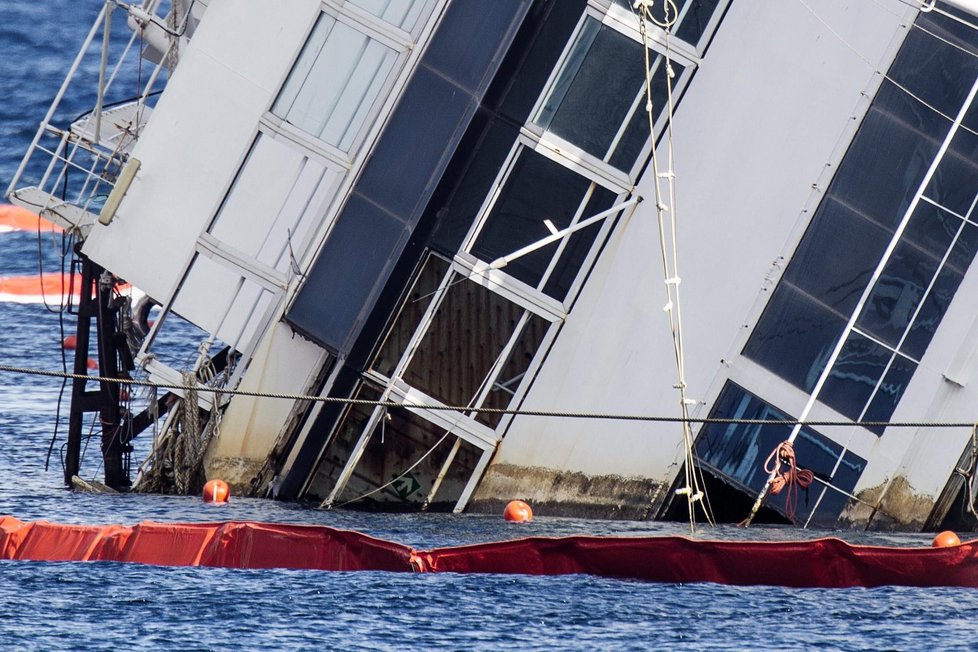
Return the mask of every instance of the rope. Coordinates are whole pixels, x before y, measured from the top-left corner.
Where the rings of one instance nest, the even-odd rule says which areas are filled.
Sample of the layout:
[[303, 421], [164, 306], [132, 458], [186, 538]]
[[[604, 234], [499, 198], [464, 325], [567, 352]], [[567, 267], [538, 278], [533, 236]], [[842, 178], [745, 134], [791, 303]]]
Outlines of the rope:
[[[527, 416], [650, 422], [729, 425], [730, 424], [825, 427], [882, 427], [915, 428], [931, 427], [936, 428], [972, 428], [978, 420], [962, 422], [913, 421], [899, 422], [875, 421], [852, 421], [776, 419], [748, 419], [680, 417], [593, 412], [555, 411], [459, 406], [348, 398], [286, 393], [259, 392], [198, 385], [194, 388], [197, 392], [212, 393], [219, 397], [228, 396], [242, 396], [299, 401], [424, 410]], [[118, 383], [128, 386], [152, 387], [183, 392], [191, 388], [184, 385], [161, 383], [145, 380], [79, 374], [22, 367], [0, 364], [0, 372], [16, 373], [57, 378], [81, 379], [96, 382]]]
[[810, 470], [798, 468], [792, 442], [784, 441], [775, 448], [764, 463], [764, 469], [769, 475], [769, 495], [776, 495], [787, 489], [785, 496], [785, 514], [794, 524], [799, 491], [803, 488], [807, 489], [813, 481], [814, 475]]
[[[690, 532], [695, 534], [695, 504], [703, 500], [706, 494], [700, 485], [700, 477], [697, 471], [694, 441], [690, 426], [688, 405], [693, 402], [686, 395], [685, 370], [679, 286], [681, 281], [678, 265], [677, 220], [673, 141], [674, 104], [672, 82], [675, 74], [671, 64], [670, 28], [679, 17], [673, 0], [663, 0], [663, 21], [656, 20], [652, 15], [653, 0], [635, 0], [634, 9], [638, 11], [643, 44], [646, 104], [651, 144], [651, 165], [655, 194], [660, 251], [666, 295], [665, 309], [672, 337], [678, 380], [676, 387], [679, 391], [683, 433], [685, 486], [676, 491], [677, 495], [684, 495], [687, 501]], [[665, 30], [666, 46], [664, 58], [667, 99], [667, 128], [668, 164], [666, 173], [660, 174], [656, 153], [655, 140], [651, 64], [649, 50], [649, 21]], [[709, 503], [703, 503], [705, 517], [710, 524], [714, 525]], [[663, 193], [659, 181], [664, 178], [667, 182], [667, 192]], [[669, 232], [667, 237], [666, 218], [669, 212]], [[667, 194], [668, 206], [663, 202]]]

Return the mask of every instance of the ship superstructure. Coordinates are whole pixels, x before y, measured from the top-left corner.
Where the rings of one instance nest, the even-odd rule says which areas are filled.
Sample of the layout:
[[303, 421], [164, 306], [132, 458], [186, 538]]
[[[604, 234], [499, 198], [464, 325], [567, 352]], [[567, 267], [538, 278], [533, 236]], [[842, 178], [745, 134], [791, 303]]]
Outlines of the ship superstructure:
[[[539, 513], [640, 519], [676, 517], [683, 511], [684, 435], [676, 420], [626, 417], [677, 417], [676, 346], [663, 314], [668, 287], [683, 287], [684, 388], [697, 456], [715, 515], [740, 521], [768, 482], [763, 461], [781, 440], [793, 440], [797, 461], [816, 478], [791, 515], [782, 495], [768, 496], [761, 517], [803, 524], [919, 528], [972, 524], [973, 432], [978, 332], [969, 297], [978, 296], [978, 278], [971, 270], [978, 234], [972, 213], [978, 193], [978, 32], [964, 4], [884, 0], [684, 0], [644, 3], [658, 20], [644, 21], [625, 0], [296, 0], [287, 3], [193, 0], [160, 17], [155, 4], [108, 3], [91, 37], [122, 12], [167, 85], [158, 97], [102, 107], [67, 131], [43, 124], [40, 136], [65, 138], [42, 179], [20, 175], [9, 197], [75, 231], [93, 293], [103, 270], [147, 294], [142, 306], [103, 305], [149, 330], [133, 346], [113, 330], [97, 327], [100, 357], [119, 358], [111, 373], [144, 375], [167, 390], [163, 411], [115, 422], [160, 423], [147, 473], [186, 490], [194, 483], [162, 462], [176, 444], [204, 455], [204, 472], [257, 495], [392, 509], [489, 510], [514, 497], [530, 499]], [[658, 216], [675, 215], [682, 277], [663, 274]], [[85, 186], [63, 193], [73, 142], [95, 155]], [[675, 172], [676, 202], [665, 207], [655, 188]], [[81, 382], [77, 410], [95, 410]], [[653, 141], [669, 170], [650, 165]]]

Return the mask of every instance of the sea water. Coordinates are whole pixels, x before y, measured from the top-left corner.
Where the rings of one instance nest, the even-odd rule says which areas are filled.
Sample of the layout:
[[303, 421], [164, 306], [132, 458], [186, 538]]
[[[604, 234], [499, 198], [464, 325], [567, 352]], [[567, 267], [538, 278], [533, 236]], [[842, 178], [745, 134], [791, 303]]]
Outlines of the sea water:
[[[0, 562], [0, 645], [5, 649], [117, 649], [125, 647], [183, 650], [232, 649], [772, 649], [977, 649], [978, 590], [894, 588], [832, 590], [653, 584], [585, 576], [418, 575], [374, 572], [334, 573], [313, 571], [171, 568], [111, 563]], [[207, 506], [195, 497], [72, 494], [63, 488], [61, 468], [68, 394], [56, 378], [0, 372], [0, 512], [22, 519], [91, 524], [244, 519], [317, 524], [353, 529], [421, 548], [532, 535], [601, 534], [684, 534], [679, 524], [594, 522], [538, 517], [533, 523], [514, 526], [495, 516], [385, 515], [319, 510], [287, 503], [236, 497], [224, 507]], [[6, 188], [100, 7], [100, 0], [0, 0], [0, 188]], [[0, 304], [0, 365], [57, 371], [65, 367], [61, 340], [73, 327], [73, 317], [42, 305]], [[31, 274], [44, 271], [60, 270], [63, 258], [58, 243], [29, 233], [0, 234], [0, 275]], [[698, 536], [786, 538], [827, 534], [779, 529], [737, 530], [722, 528]], [[57, 117], [60, 126], [91, 107], [91, 99], [69, 96]], [[924, 535], [863, 535], [860, 540], [899, 545], [928, 544]], [[82, 466], [85, 477], [98, 478], [98, 438], [94, 433]], [[90, 61], [81, 72], [91, 81], [98, 77]], [[137, 440], [137, 458], [148, 442]], [[136, 87], [132, 75], [121, 80]]]

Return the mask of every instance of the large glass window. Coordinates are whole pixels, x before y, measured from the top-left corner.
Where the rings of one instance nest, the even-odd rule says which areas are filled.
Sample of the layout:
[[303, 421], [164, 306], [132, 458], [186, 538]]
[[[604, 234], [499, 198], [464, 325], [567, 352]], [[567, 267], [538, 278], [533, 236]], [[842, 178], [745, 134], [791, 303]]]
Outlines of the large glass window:
[[[550, 228], [563, 229], [611, 207], [616, 195], [559, 163], [523, 146], [517, 153], [517, 157], [470, 250], [473, 255], [488, 263], [508, 255], [551, 234]], [[558, 300], [563, 300], [601, 226], [599, 222], [592, 227], [578, 230], [561, 241], [555, 242], [512, 261], [505, 268], [506, 273], [534, 288], [540, 288]]]
[[304, 131], [345, 152], [351, 149], [395, 65], [397, 53], [394, 49], [325, 13], [319, 19], [272, 108], [272, 113]]
[[[629, 173], [650, 137], [646, 110], [646, 67], [641, 44], [593, 18], [587, 18], [557, 77], [533, 121], [538, 126], [573, 144], [589, 154]], [[650, 59], [653, 82], [653, 117], [658, 118], [666, 102], [665, 65], [662, 56], [652, 51]], [[679, 79], [684, 68], [673, 60], [673, 69]]]
[[[709, 471], [722, 477], [744, 491], [758, 493], [766, 484], [769, 475], [764, 469], [764, 462], [778, 444], [788, 439], [793, 426], [779, 424], [737, 423], [721, 424], [705, 424], [696, 439], [696, 451], [700, 461]], [[847, 496], [826, 486], [826, 482], [842, 492], [851, 493], [867, 462], [813, 429], [805, 427], [800, 430], [794, 444], [798, 466], [812, 471], [820, 481], [814, 482], [797, 508], [796, 522], [834, 523], [847, 503]], [[792, 420], [788, 415], [735, 384], [728, 382], [719, 395], [709, 418], [717, 419], [771, 421]], [[768, 497], [767, 505], [784, 513], [786, 492]]]
[[[978, 189], [978, 140], [966, 127], [977, 120], [975, 107], [965, 104], [978, 75], [978, 59], [973, 54], [978, 38], [973, 31], [962, 31], [954, 21], [931, 11], [917, 17], [921, 28], [908, 35], [768, 305], [742, 353], [808, 393], [825, 373], [818, 399], [854, 420], [885, 421], [891, 417], [978, 248], [978, 227], [972, 218]], [[947, 119], [963, 113], [963, 128]], [[841, 338], [846, 338], [834, 359], [835, 347]], [[846, 328], [856, 311], [854, 327]]]

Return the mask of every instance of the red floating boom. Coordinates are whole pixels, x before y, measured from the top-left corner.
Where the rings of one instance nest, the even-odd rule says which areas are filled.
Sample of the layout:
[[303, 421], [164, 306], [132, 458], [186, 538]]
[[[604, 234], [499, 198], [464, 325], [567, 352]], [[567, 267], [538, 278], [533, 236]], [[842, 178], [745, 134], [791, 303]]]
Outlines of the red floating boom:
[[283, 568], [350, 571], [357, 570], [554, 575], [583, 574], [671, 583], [713, 582], [722, 584], [838, 588], [890, 585], [978, 587], [978, 542], [967, 542], [957, 546], [908, 548], [853, 545], [836, 538], [783, 542], [693, 540], [683, 537], [537, 537], [421, 551], [356, 532], [318, 526], [240, 522], [173, 524], [146, 522], [133, 526], [58, 525], [42, 521], [26, 523], [8, 516], [0, 518], [0, 559], [59, 561], [113, 561], [178, 566], [209, 566], [235, 568]]

